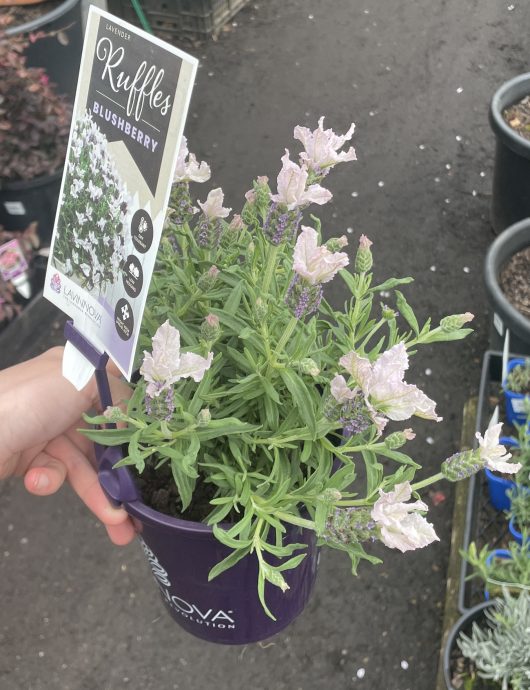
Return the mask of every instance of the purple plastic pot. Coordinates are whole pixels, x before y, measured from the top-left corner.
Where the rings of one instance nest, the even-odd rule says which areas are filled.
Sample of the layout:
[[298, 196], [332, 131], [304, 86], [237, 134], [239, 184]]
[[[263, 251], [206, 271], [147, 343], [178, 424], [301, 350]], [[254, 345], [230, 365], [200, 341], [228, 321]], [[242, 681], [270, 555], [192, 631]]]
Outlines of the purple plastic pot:
[[[508, 423], [512, 424], [524, 424], [526, 421], [525, 406], [525, 395], [511, 391], [506, 385], [506, 381], [504, 381], [503, 386], [505, 401], [506, 416]], [[507, 371], [508, 375], [517, 365], [524, 365], [526, 359], [520, 358], [516, 358], [509, 361], [507, 367]]]
[[[231, 553], [231, 549], [223, 545], [214, 537], [212, 529], [205, 524], [183, 520], [165, 515], [147, 506], [140, 500], [132, 479], [125, 468], [121, 468], [121, 488], [111, 467], [121, 456], [120, 448], [107, 448], [100, 457], [100, 480], [103, 487], [114, 500], [119, 500], [119, 495], [124, 489], [130, 499], [121, 501], [123, 506], [132, 517], [154, 577], [166, 608], [175, 621], [191, 634], [211, 642], [226, 644], [247, 644], [268, 638], [285, 628], [303, 611], [310, 597], [316, 578], [318, 559], [315, 533], [287, 524], [284, 543], [307, 543], [306, 556], [298, 567], [283, 573], [290, 589], [283, 593], [279, 588], [266, 582], [265, 589], [266, 602], [276, 621], [266, 615], [259, 600], [257, 591], [258, 563], [255, 554], [247, 555], [234, 566], [208, 583], [208, 574], [212, 567]], [[268, 556], [272, 564], [279, 564], [278, 560]]]
[[[308, 602], [315, 582], [319, 556], [315, 532], [287, 524], [283, 540], [284, 545], [291, 543], [307, 544], [306, 556], [296, 568], [282, 573], [290, 588], [285, 593], [271, 583], [265, 582], [265, 599], [276, 620], [272, 620], [264, 611], [257, 593], [258, 563], [256, 554], [250, 554], [208, 583], [209, 570], [232, 552], [214, 537], [212, 528], [204, 524], [179, 519], [162, 514], [144, 504], [131, 475], [125, 466], [114, 470], [114, 465], [123, 457], [120, 447], [108, 448], [95, 444], [100, 484], [112, 502], [117, 505], [122, 504], [133, 520], [154, 577], [167, 610], [176, 622], [192, 635], [212, 642], [224, 644], [248, 644], [271, 637], [289, 625], [303, 610]], [[110, 390], [105, 368], [108, 357], [98, 352], [75, 328], [71, 322], [65, 324], [65, 336], [96, 368], [95, 374], [101, 401], [104, 407], [112, 404]], [[269, 563], [277, 566], [280, 562], [268, 554]]]

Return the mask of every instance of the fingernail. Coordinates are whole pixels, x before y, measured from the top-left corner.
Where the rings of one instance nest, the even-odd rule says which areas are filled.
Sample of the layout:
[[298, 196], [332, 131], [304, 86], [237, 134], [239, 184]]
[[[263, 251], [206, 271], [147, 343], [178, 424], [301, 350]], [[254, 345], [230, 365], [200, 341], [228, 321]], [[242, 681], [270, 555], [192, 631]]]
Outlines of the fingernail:
[[50, 484], [50, 480], [46, 474], [41, 472], [37, 474], [34, 484], [35, 488], [39, 490], [43, 490], [48, 488]]

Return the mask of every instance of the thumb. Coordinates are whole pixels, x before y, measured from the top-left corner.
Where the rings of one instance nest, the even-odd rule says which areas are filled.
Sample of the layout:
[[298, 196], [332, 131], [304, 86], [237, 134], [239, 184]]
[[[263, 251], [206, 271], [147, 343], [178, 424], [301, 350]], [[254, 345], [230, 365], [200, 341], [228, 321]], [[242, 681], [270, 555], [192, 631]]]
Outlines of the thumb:
[[33, 494], [43, 496], [55, 493], [62, 485], [66, 478], [67, 471], [65, 465], [57, 459], [42, 451], [35, 457], [30, 468], [24, 475], [24, 484], [27, 491]]

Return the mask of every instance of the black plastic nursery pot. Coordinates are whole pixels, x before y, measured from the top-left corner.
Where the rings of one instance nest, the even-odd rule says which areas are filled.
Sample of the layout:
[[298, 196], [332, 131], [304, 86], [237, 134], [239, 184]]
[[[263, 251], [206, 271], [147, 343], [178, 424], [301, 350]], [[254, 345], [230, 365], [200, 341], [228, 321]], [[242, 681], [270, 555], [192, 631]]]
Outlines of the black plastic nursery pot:
[[468, 611], [458, 620], [449, 633], [444, 653], [444, 677], [447, 690], [457, 690], [452, 683], [452, 655], [454, 650], [457, 649], [457, 639], [461, 632], [469, 634], [474, 622], [478, 622], [486, 617], [484, 615], [485, 610], [494, 605], [492, 601], [487, 601], [479, 604]]
[[44, 68], [51, 81], [57, 85], [57, 92], [66, 95], [72, 104], [75, 96], [83, 41], [83, 32], [81, 8], [81, 0], [65, 0], [47, 13], [44, 9], [42, 15], [31, 21], [11, 27], [6, 31], [8, 36], [22, 33], [27, 34], [43, 31], [49, 35], [30, 44], [27, 50], [28, 66]]
[[506, 82], [497, 90], [492, 99], [489, 114], [490, 125], [496, 137], [496, 148], [493, 181], [491, 216], [491, 223], [495, 232], [500, 233], [513, 224], [522, 219], [530, 216], [530, 141], [522, 137], [505, 122], [502, 115], [503, 110], [530, 94], [530, 72], [518, 76]]
[[[486, 256], [484, 268], [484, 278], [487, 291], [494, 313], [494, 327], [492, 331], [492, 348], [502, 350], [502, 345], [506, 329], [510, 329], [510, 351], [525, 355], [530, 355], [530, 321], [511, 304], [502, 291], [499, 284], [499, 274], [502, 267], [511, 256], [530, 245], [530, 217], [514, 224], [499, 235], [491, 245]], [[527, 193], [530, 200], [530, 176], [529, 176]]]
[[16, 181], [0, 184], [0, 224], [6, 231], [23, 231], [33, 222], [37, 222], [37, 231], [43, 246], [49, 246], [52, 235], [61, 183], [62, 169], [52, 174], [25, 181]]

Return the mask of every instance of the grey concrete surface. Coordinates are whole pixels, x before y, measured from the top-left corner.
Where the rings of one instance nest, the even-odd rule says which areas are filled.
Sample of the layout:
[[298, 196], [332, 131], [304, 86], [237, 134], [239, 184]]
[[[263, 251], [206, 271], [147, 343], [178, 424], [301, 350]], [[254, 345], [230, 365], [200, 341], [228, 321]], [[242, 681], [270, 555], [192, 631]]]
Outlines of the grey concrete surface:
[[[487, 345], [487, 305], [481, 277], [485, 250], [493, 238], [488, 221], [494, 141], [487, 124], [488, 101], [500, 82], [528, 68], [527, 30], [530, 8], [519, 0], [356, 0], [264, 0], [250, 3], [217, 40], [189, 50], [202, 60], [186, 130], [191, 150], [210, 163], [214, 172], [210, 187], [223, 185], [229, 206], [238, 209], [252, 177], [264, 173], [275, 179], [284, 147], [298, 151], [291, 134], [296, 123], [314, 127], [320, 115], [340, 133], [355, 120], [358, 162], [341, 166], [326, 180], [335, 198], [321, 213], [326, 234], [341, 234], [350, 228], [353, 245], [362, 231], [373, 240], [377, 276], [413, 274], [418, 283], [405, 291], [421, 318], [468, 310], [476, 314], [476, 333], [463, 344], [444, 344], [416, 356], [411, 376], [438, 404], [444, 423], [415, 423], [414, 453], [430, 470], [457, 448], [463, 403], [478, 387], [481, 354]], [[452, 487], [440, 486], [447, 499], [437, 506], [426, 496], [441, 543], [407, 556], [385, 550], [381, 568], [362, 567], [358, 578], [351, 578], [347, 561], [338, 553], [324, 553], [314, 597], [305, 612], [288, 630], [266, 644], [237, 648], [216, 647], [182, 633], [165, 613], [137, 543], [121, 550], [109, 544], [102, 529], [67, 489], [47, 500], [27, 496], [17, 480], [0, 484], [0, 690], [244, 690], [301, 690], [363, 688], [367, 690], [431, 690], [435, 680], [451, 520]], [[60, 339], [56, 328], [51, 337], [39, 335], [22, 351], [17, 343], [3, 340], [0, 355], [6, 364]], [[208, 190], [198, 189], [202, 201]]]

